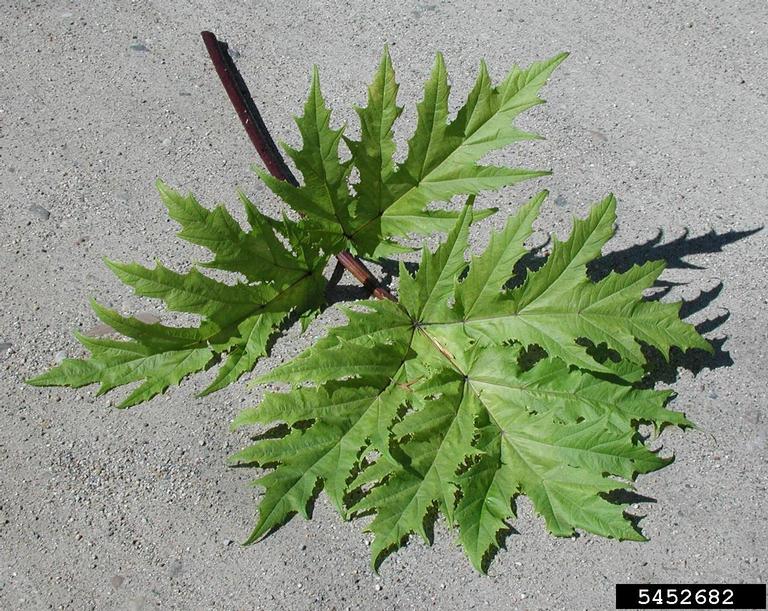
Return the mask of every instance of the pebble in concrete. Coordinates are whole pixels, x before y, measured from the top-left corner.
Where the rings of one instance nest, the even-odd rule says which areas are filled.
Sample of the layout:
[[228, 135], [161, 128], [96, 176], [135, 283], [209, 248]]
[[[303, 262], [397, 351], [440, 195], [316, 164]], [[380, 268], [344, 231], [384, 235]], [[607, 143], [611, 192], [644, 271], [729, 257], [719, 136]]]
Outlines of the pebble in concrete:
[[29, 207], [29, 211], [35, 216], [42, 220], [48, 220], [50, 217], [50, 211], [41, 206], [37, 204], [33, 204]]

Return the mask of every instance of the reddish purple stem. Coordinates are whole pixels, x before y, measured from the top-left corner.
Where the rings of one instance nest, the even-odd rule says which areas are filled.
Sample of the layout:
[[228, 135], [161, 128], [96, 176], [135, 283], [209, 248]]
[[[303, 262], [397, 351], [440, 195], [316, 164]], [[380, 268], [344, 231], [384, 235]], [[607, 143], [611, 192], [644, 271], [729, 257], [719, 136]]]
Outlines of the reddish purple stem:
[[[250, 92], [229, 53], [227, 43], [218, 39], [213, 33], [204, 30], [201, 34], [207, 50], [218, 75], [251, 141], [269, 172], [278, 179], [286, 181], [297, 187], [298, 182], [280, 153], [264, 123]], [[336, 255], [337, 260], [346, 269], [377, 298], [397, 301], [393, 294], [386, 289], [363, 263], [348, 251], [342, 251]]]

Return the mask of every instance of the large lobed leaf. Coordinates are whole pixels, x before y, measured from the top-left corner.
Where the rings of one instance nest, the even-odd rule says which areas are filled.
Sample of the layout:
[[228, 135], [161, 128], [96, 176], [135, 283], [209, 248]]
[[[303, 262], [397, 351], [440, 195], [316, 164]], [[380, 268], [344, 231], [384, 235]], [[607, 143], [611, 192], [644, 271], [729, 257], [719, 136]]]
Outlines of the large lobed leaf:
[[[578, 528], [617, 539], [643, 539], [642, 535], [623, 514], [624, 506], [608, 500], [607, 492], [630, 488], [637, 474], [657, 470], [670, 462], [646, 448], [637, 435], [637, 423], [691, 425], [682, 414], [666, 409], [669, 392], [637, 389], [631, 382], [645, 363], [641, 342], [667, 355], [670, 347], [710, 349], [710, 345], [678, 317], [679, 305], [645, 301], [641, 292], [652, 285], [663, 266], [654, 262], [592, 283], [585, 270], [614, 232], [615, 200], [611, 196], [594, 206], [587, 219], [576, 221], [568, 241], [556, 243], [542, 268], [528, 272], [516, 288], [508, 289], [515, 266], [527, 252], [524, 245], [546, 193], [528, 202], [468, 265], [464, 259], [472, 210], [465, 206], [447, 240], [432, 254], [425, 250], [415, 277], [401, 267], [399, 303], [365, 303], [365, 310], [348, 310], [348, 324], [332, 331], [312, 348], [259, 379], [292, 383], [293, 391], [268, 394], [260, 406], [241, 413], [234, 426], [287, 424], [288, 434], [260, 440], [233, 457], [235, 463], [274, 468], [257, 482], [266, 489], [251, 540], [259, 539], [297, 513], [305, 514], [322, 486], [342, 515], [374, 513], [369, 529], [375, 536], [372, 548], [374, 566], [415, 532], [430, 540], [428, 525], [437, 511], [458, 527], [462, 545], [475, 567], [482, 571], [514, 511], [514, 497], [526, 495], [554, 534], [565, 537]], [[620, 361], [598, 360], [578, 340], [585, 338], [614, 350]], [[546, 354], [534, 360], [535, 346]]]
[[[568, 54], [561, 54], [522, 70], [515, 66], [497, 86], [493, 85], [485, 64], [481, 64], [475, 85], [454, 119], [448, 117], [449, 83], [443, 56], [438, 54], [422, 100], [417, 106], [417, 126], [408, 143], [408, 153], [403, 163], [397, 167], [393, 161], [394, 150], [393, 127], [402, 110], [396, 103], [398, 87], [389, 54], [386, 49], [368, 92], [367, 106], [356, 109], [361, 123], [360, 140], [343, 138], [351, 153], [351, 159], [341, 161], [339, 147], [344, 129], [330, 128], [331, 114], [321, 93], [317, 67], [313, 72], [309, 96], [302, 116], [296, 119], [302, 138], [302, 150], [283, 145], [304, 178], [304, 185], [294, 186], [257, 169], [263, 181], [295, 210], [306, 217], [303, 226], [327, 251], [334, 253], [346, 248], [365, 256], [375, 257], [404, 250], [393, 240], [411, 234], [426, 235], [449, 230], [457, 216], [455, 211], [427, 208], [433, 202], [447, 202], [457, 195], [473, 195], [544, 175], [550, 172], [477, 164], [485, 155], [518, 141], [538, 138], [515, 127], [513, 121], [520, 113], [542, 101], [537, 94], [549, 76]], [[359, 180], [350, 185], [352, 168], [358, 169]], [[486, 209], [475, 218], [494, 212]]]
[[251, 229], [245, 232], [223, 206], [208, 211], [191, 196], [183, 196], [161, 183], [157, 184], [171, 217], [181, 225], [180, 237], [210, 250], [215, 258], [199, 266], [240, 274], [246, 281], [229, 284], [207, 277], [195, 267], [183, 274], [170, 270], [158, 262], [155, 267], [106, 261], [111, 270], [140, 296], [162, 300], [168, 310], [198, 315], [202, 321], [195, 327], [175, 327], [158, 324], [149, 324], [94, 303], [92, 307], [101, 321], [127, 339], [91, 338], [77, 333], [76, 338], [92, 353], [88, 359], [67, 359], [60, 365], [28, 382], [34, 385], [79, 387], [99, 383], [99, 395], [119, 386], [141, 382], [119, 405], [129, 407], [150, 399], [190, 374], [207, 369], [218, 361], [222, 362], [215, 378], [202, 394], [216, 391], [239, 379], [266, 353], [271, 339], [290, 315], [307, 316], [323, 305], [325, 281], [322, 274], [327, 257], [321, 255], [310, 245], [294, 246], [290, 251], [279, 237], [292, 244], [292, 222], [277, 222], [261, 214], [246, 197], [241, 195]]

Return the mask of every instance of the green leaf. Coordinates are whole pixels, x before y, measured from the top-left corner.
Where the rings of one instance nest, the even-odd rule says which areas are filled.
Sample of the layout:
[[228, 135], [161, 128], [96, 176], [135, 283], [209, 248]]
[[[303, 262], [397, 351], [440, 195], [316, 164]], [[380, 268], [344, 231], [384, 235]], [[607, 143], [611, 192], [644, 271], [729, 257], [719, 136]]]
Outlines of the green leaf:
[[576, 527], [610, 538], [640, 540], [645, 539], [624, 516], [622, 506], [610, 502], [602, 496], [606, 493], [630, 486], [603, 474], [620, 475], [629, 478], [636, 473], [645, 473], [662, 467], [668, 463], [658, 458], [642, 446], [632, 444], [633, 433], [619, 434], [605, 427], [605, 422], [591, 422], [587, 425], [561, 426], [547, 418], [529, 419], [521, 429], [498, 428], [501, 438], [500, 469], [505, 471], [509, 482], [514, 483], [521, 493], [529, 497], [538, 513], [543, 516], [551, 533], [560, 536], [570, 536]]
[[569, 367], [559, 358], [544, 358], [529, 369], [523, 370], [519, 364], [519, 351], [508, 347], [490, 346], [473, 351], [470, 370], [471, 386], [482, 399], [505, 405], [509, 410], [513, 405], [517, 414], [533, 416], [547, 414], [565, 424], [574, 424], [584, 420], [600, 420], [606, 418], [611, 426], [619, 430], [633, 430], [638, 423], [651, 423], [660, 427], [666, 424], [673, 424], [683, 427], [693, 425], [680, 413], [664, 408], [671, 396], [669, 392], [640, 390], [628, 384]]
[[453, 229], [448, 236], [447, 240], [440, 245], [434, 255], [430, 257], [426, 248], [423, 249], [422, 262], [416, 278], [412, 277], [401, 263], [400, 270], [400, 285], [399, 298], [404, 307], [419, 321], [440, 318], [449, 312], [447, 302], [454, 289], [455, 279], [465, 267], [464, 254], [467, 248], [467, 229], [471, 221], [471, 209], [466, 205]]
[[204, 346], [188, 348], [151, 348], [139, 342], [91, 338], [77, 334], [77, 339], [92, 353], [88, 360], [65, 359], [60, 365], [27, 382], [36, 386], [62, 386], [79, 387], [100, 383], [99, 395], [119, 386], [144, 381], [118, 405], [122, 408], [133, 406], [148, 400], [173, 385], [177, 385], [185, 376], [203, 370], [210, 364], [214, 354], [212, 350]]
[[517, 263], [527, 252], [523, 243], [531, 235], [533, 222], [538, 216], [541, 205], [549, 193], [544, 190], [519, 209], [518, 213], [508, 219], [505, 228], [502, 232], [492, 234], [487, 248], [482, 255], [473, 257], [470, 271], [465, 279], [456, 289], [457, 309], [463, 317], [470, 317], [485, 304], [493, 301], [509, 278]]
[[[340, 161], [339, 147], [342, 131], [330, 128], [330, 114], [321, 95], [317, 68], [313, 73], [311, 87], [303, 116], [297, 120], [303, 143], [301, 151], [285, 147], [304, 178], [304, 185], [294, 186], [259, 171], [262, 180], [293, 209], [305, 216], [305, 229], [329, 253], [347, 248], [364, 256], [380, 257], [405, 250], [395, 241], [410, 234], [426, 235], [451, 230], [458, 215], [455, 211], [430, 208], [431, 203], [448, 202], [457, 195], [470, 196], [548, 174], [544, 171], [481, 165], [477, 163], [489, 153], [519, 141], [538, 138], [515, 127], [513, 121], [520, 113], [542, 101], [537, 94], [555, 68], [566, 58], [564, 53], [547, 61], [535, 63], [526, 69], [514, 67], [499, 85], [494, 87], [483, 62], [475, 86], [453, 121], [448, 118], [449, 84], [443, 56], [438, 54], [422, 100], [418, 105], [416, 130], [408, 142], [408, 153], [402, 165], [395, 166], [393, 127], [402, 110], [396, 103], [398, 87], [389, 53], [386, 48], [368, 91], [367, 106], [356, 109], [361, 124], [360, 139], [344, 138], [352, 157], [346, 161]], [[493, 213], [493, 208], [473, 214], [476, 220]], [[351, 184], [353, 168], [357, 170], [358, 180]]]
[[[569, 240], [555, 243], [552, 253], [538, 271], [529, 272], [514, 290], [505, 288], [515, 276], [515, 267], [528, 252], [524, 246], [546, 193], [525, 204], [491, 240], [485, 252], [465, 262], [471, 207], [466, 205], [445, 241], [432, 253], [424, 249], [418, 271], [412, 276], [401, 266], [399, 302], [371, 302], [348, 312], [348, 324], [332, 330], [309, 350], [258, 379], [293, 384], [288, 392], [267, 394], [261, 406], [243, 412], [236, 426], [281, 422], [288, 426], [287, 435], [258, 440], [237, 456], [237, 460], [275, 469], [256, 482], [266, 489], [252, 541], [305, 509], [324, 486], [341, 515], [375, 513], [368, 529], [373, 533], [372, 556], [374, 567], [415, 533], [430, 542], [430, 524], [438, 513], [459, 527], [460, 541], [475, 568], [483, 571], [514, 514], [514, 498], [527, 495], [554, 535], [567, 536], [579, 529], [614, 538], [641, 540], [643, 536], [624, 515], [624, 506], [606, 496], [612, 491], [631, 488], [636, 475], [658, 469], [670, 463], [645, 447], [638, 437], [639, 424], [692, 426], [683, 414], [667, 409], [670, 392], [635, 388], [640, 341], [663, 351], [670, 345], [686, 348], [709, 345], [678, 317], [676, 305], [644, 301], [642, 294], [661, 270], [654, 263], [592, 283], [586, 275], [586, 265], [598, 256], [614, 230], [615, 202], [611, 196], [594, 207], [587, 219], [576, 221]], [[621, 361], [596, 361], [577, 340], [585, 339], [615, 349]], [[580, 320], [584, 311], [588, 322], [595, 311], [607, 321], [599, 330]], [[527, 352], [533, 344], [545, 350], [533, 363]], [[653, 317], [663, 330], [655, 333], [649, 328]], [[537, 325], [527, 323], [528, 312], [535, 313]]]
[[[278, 462], [275, 470], [257, 482], [266, 488], [266, 494], [260, 505], [259, 520], [248, 541], [257, 540], [296, 513], [306, 514], [305, 509], [316, 495], [318, 484], [322, 483], [337, 510], [345, 515], [344, 500], [350, 475], [357, 468], [361, 452], [374, 440], [387, 439], [387, 426], [395, 416], [403, 391], [397, 386], [389, 384], [389, 379], [380, 377], [358, 380], [345, 386], [298, 390], [294, 395], [270, 395], [259, 410], [247, 411], [236, 420], [236, 427], [276, 420], [292, 425], [310, 420], [313, 424], [310, 428], [296, 427], [284, 438], [262, 441], [234, 455], [230, 460], [234, 463], [266, 466]], [[385, 427], [377, 434], [377, 428], [382, 422]]]
[[485, 64], [481, 64], [480, 71], [474, 88], [455, 119], [448, 122], [448, 99], [450, 88], [447, 81], [447, 72], [442, 55], [438, 54], [431, 76], [425, 86], [424, 97], [417, 107], [418, 117], [416, 131], [409, 141], [408, 154], [404, 162], [391, 177], [390, 197], [377, 207], [384, 210], [379, 216], [372, 211], [366, 216], [358, 209], [362, 223], [353, 236], [354, 243], [364, 252], [369, 252], [381, 238], [398, 237], [413, 233], [425, 235], [450, 229], [454, 216], [425, 208], [432, 202], [448, 201], [456, 195], [470, 195], [499, 188], [544, 175], [549, 172], [501, 167], [477, 165], [478, 161], [488, 153], [518, 141], [532, 139], [536, 136], [518, 130], [512, 122], [519, 113], [542, 101], [536, 95], [551, 73], [568, 55], [561, 54], [545, 62], [535, 63], [525, 71], [515, 67], [498, 87], [492, 86]]
[[487, 560], [499, 545], [500, 534], [509, 529], [508, 521], [515, 516], [510, 497], [518, 490], [518, 485], [509, 469], [502, 469], [500, 454], [501, 437], [497, 428], [492, 426], [480, 427], [480, 439], [477, 444], [483, 451], [482, 457], [456, 479], [463, 494], [455, 509], [455, 518], [460, 527], [460, 542], [465, 552], [476, 570], [484, 573], [487, 569]]
[[153, 269], [134, 263], [106, 262], [117, 276], [140, 296], [162, 300], [168, 310], [200, 316], [200, 323], [192, 328], [145, 323], [135, 318], [123, 316], [94, 302], [92, 306], [99, 319], [128, 340], [101, 340], [78, 336], [79, 341], [92, 353], [86, 360], [70, 359], [46, 373], [29, 380], [31, 384], [41, 386], [81, 386], [100, 382], [100, 393], [135, 382], [142, 382], [119, 405], [125, 408], [146, 401], [193, 373], [209, 368], [219, 360], [223, 362], [215, 378], [201, 394], [208, 394], [231, 384], [253, 368], [259, 358], [266, 355], [273, 337], [291, 315], [304, 316], [322, 307], [325, 283], [322, 272], [326, 259], [310, 246], [291, 253], [278, 236], [290, 242], [293, 229], [290, 221], [277, 222], [261, 215], [247, 198], [242, 197], [252, 230], [246, 231], [221, 207], [210, 211], [199, 205], [193, 196], [182, 196], [162, 183], [157, 184], [171, 216], [182, 225], [181, 238], [209, 249], [216, 256], [204, 266], [227, 272], [237, 272], [249, 281], [229, 284], [210, 278], [194, 267], [188, 273], [178, 273], [158, 263]]

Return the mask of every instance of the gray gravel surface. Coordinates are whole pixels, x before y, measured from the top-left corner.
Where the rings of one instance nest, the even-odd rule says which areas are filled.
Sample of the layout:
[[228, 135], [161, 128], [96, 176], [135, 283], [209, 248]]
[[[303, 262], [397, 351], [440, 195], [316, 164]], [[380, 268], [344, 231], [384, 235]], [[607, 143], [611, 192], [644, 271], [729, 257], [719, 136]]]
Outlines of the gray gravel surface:
[[[471, 609], [610, 609], [615, 582], [766, 582], [766, 342], [767, 233], [741, 234], [765, 224], [767, 204], [768, 12], [765, 2], [352, 2], [54, 1], [3, 1], [0, 13], [0, 321], [0, 605], [4, 609]], [[278, 206], [247, 168], [256, 158], [207, 59], [198, 31], [210, 29], [229, 41], [276, 138], [297, 142], [290, 116], [300, 111], [312, 63], [318, 63], [336, 121], [357, 125], [349, 103], [364, 103], [364, 88], [384, 43], [389, 42], [407, 108], [398, 138], [403, 142], [414, 123], [414, 108], [435, 49], [445, 52], [456, 93], [464, 95], [483, 56], [496, 76], [515, 62], [527, 63], [567, 49], [573, 53], [544, 92], [549, 103], [527, 114], [520, 124], [547, 137], [494, 156], [499, 161], [554, 169], [555, 176], [482, 199], [502, 212], [473, 230], [472, 247], [483, 247], [490, 229], [536, 188], [548, 187], [552, 193], [534, 241], [554, 232], [563, 237], [572, 217], [611, 190], [620, 198], [619, 231], [610, 248], [625, 252], [618, 260], [666, 257], [674, 264], [663, 278], [678, 283], [668, 297], [693, 301], [686, 309], [721, 349], [715, 359], [694, 362], [698, 375], [682, 370], [673, 386], [680, 394], [675, 404], [701, 426], [697, 432], [666, 431], [661, 441], [678, 456], [675, 465], [639, 480], [638, 492], [656, 500], [638, 506], [650, 543], [619, 543], [588, 535], [570, 539], [552, 538], [524, 500], [513, 534], [485, 577], [475, 574], [445, 527], [439, 523], [433, 548], [414, 542], [372, 573], [361, 522], [343, 523], [321, 497], [312, 521], [297, 519], [258, 545], [243, 548], [259, 493], [247, 485], [251, 473], [224, 467], [224, 457], [247, 441], [227, 428], [236, 411], [260, 399], [242, 383], [205, 399], [195, 398], [211, 373], [127, 413], [91, 390], [33, 389], [22, 382], [67, 356], [83, 354], [70, 333], [98, 324], [88, 307], [89, 296], [120, 310], [171, 319], [152, 303], [134, 298], [101, 263], [101, 256], [149, 263], [156, 257], [181, 270], [203, 252], [178, 240], [152, 185], [158, 176], [210, 203], [223, 200], [236, 208], [235, 188], [242, 187], [267, 211]], [[299, 352], [341, 317], [331, 309], [303, 336], [288, 331], [259, 372]]]

